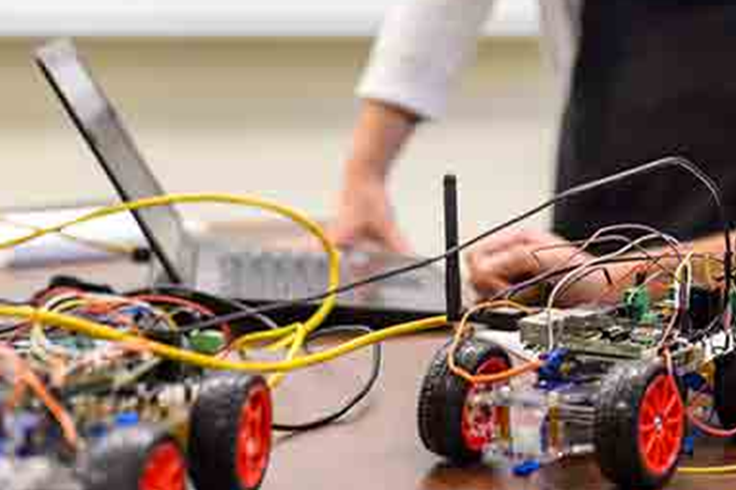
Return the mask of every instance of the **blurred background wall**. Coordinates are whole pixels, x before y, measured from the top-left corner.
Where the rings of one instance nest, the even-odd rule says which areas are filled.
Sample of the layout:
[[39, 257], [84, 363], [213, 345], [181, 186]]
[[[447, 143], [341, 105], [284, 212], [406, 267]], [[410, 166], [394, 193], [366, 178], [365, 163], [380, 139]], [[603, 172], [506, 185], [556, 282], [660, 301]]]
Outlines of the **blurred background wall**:
[[[329, 219], [358, 106], [352, 92], [370, 48], [370, 35], [307, 36], [83, 37], [77, 43], [102, 86], [117, 105], [141, 149], [168, 190], [256, 193], [291, 204], [318, 218]], [[399, 220], [419, 252], [429, 253], [440, 249], [441, 177], [446, 170], [457, 173], [461, 190], [462, 233], [468, 236], [534, 204], [550, 190], [556, 116], [560, 99], [553, 74], [548, 70], [535, 35], [501, 36], [484, 36], [475, 64], [464, 74], [445, 120], [423, 127], [402, 158], [392, 181]], [[9, 35], [0, 40], [0, 162], [5, 171], [0, 194], [0, 207], [19, 207], [112, 199], [112, 190], [31, 61], [30, 52], [43, 38]], [[238, 216], [238, 210], [201, 208], [185, 211], [211, 220]], [[545, 226], [544, 216], [533, 225]]]

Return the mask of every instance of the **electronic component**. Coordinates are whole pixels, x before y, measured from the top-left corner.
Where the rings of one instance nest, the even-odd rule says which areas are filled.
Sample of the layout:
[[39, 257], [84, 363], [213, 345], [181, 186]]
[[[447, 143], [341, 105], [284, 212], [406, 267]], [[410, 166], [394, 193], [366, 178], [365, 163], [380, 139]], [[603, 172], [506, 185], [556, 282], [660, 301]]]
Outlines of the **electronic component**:
[[528, 315], [526, 311], [510, 306], [504, 306], [491, 309], [485, 309], [474, 312], [471, 316], [471, 320], [476, 323], [481, 324], [492, 330], [505, 331], [517, 331], [520, 327], [520, 320]]
[[647, 325], [638, 323], [630, 318], [614, 315], [612, 309], [548, 309], [536, 314], [523, 317], [519, 322], [522, 343], [534, 348], [550, 348], [553, 340], [555, 348], [565, 348], [578, 353], [594, 356], [607, 356], [636, 359], [641, 358], [644, 352], [655, 346], [662, 334], [662, 329], [658, 322]]

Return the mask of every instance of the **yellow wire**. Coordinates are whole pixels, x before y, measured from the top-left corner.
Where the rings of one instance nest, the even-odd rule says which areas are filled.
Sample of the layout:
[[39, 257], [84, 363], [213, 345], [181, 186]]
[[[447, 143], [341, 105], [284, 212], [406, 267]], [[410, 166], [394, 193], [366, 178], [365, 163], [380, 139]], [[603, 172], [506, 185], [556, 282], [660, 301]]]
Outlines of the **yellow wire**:
[[[295, 357], [302, 346], [307, 335], [321, 323], [334, 306], [336, 295], [329, 295], [312, 316], [305, 323], [291, 325], [270, 331], [259, 332], [241, 337], [235, 342], [234, 347], [241, 350], [251, 342], [282, 338], [273, 343], [270, 348], [285, 347], [291, 340], [291, 344], [285, 360], [272, 362], [241, 362], [226, 360], [177, 348], [116, 330], [105, 325], [61, 313], [46, 311], [26, 306], [0, 306], [0, 315], [24, 318], [40, 324], [48, 324], [94, 337], [117, 342], [131, 342], [137, 345], [142, 345], [159, 356], [209, 369], [223, 370], [277, 372], [268, 382], [273, 385], [277, 384], [288, 371], [327, 361], [391, 337], [432, 329], [447, 325], [446, 317], [440, 316], [401, 324], [355, 338], [331, 349], [300, 357]], [[112, 251], [129, 252], [133, 249], [122, 246], [118, 247], [77, 237], [64, 232], [65, 228], [114, 214], [147, 207], [180, 203], [215, 202], [259, 207], [290, 218], [318, 238], [328, 256], [329, 266], [328, 289], [335, 289], [339, 282], [338, 252], [326, 237], [318, 224], [293, 209], [255, 197], [220, 194], [177, 194], [147, 198], [136, 201], [104, 207], [63, 223], [48, 227], [37, 227], [28, 225], [33, 231], [23, 236], [0, 242], [0, 250], [13, 247], [51, 233], [58, 233], [67, 238]], [[680, 467], [678, 471], [685, 474], [722, 474], [736, 471], [736, 465], [709, 467]]]
[[[704, 475], [711, 475], [726, 474], [736, 472], [736, 465], [725, 465], [721, 466], [691, 467], [678, 467], [678, 472], [683, 474]], [[687, 264], [689, 274], [688, 281], [689, 283], [692, 278], [692, 265], [690, 264], [691, 258], [694, 252], [692, 250], [677, 268], [675, 272], [675, 275], [678, 280], [681, 274], [681, 269]], [[709, 282], [711, 279], [711, 273], [709, 256], [706, 256], [705, 265], [706, 263], [706, 277]]]
[[[135, 247], [109, 241], [105, 241], [88, 238], [62, 231], [56, 233], [70, 241], [76, 242], [94, 249], [98, 249], [109, 253], [120, 254], [131, 254], [135, 251]], [[13, 220], [5, 216], [0, 216], [0, 221], [16, 227], [38, 231], [43, 229], [43, 227]]]
[[298, 326], [296, 323], [291, 325], [286, 326], [271, 330], [260, 331], [238, 337], [233, 343], [232, 348], [235, 350], [244, 350], [248, 349], [245, 345], [290, 335], [292, 335]]
[[724, 474], [736, 472], [736, 465], [726, 465], [724, 466], [700, 467], [679, 467], [678, 470], [679, 473], [687, 474], [704, 475], [711, 475]]
[[681, 277], [682, 271], [685, 267], [692, 268], [692, 258], [694, 255], [694, 250], [690, 250], [683, 259], [678, 265], [674, 273], [674, 274], [682, 283]]
[[[281, 338], [267, 348], [272, 349], [284, 348], [291, 343], [285, 360], [272, 362], [241, 362], [225, 360], [173, 347], [119, 331], [102, 324], [64, 314], [30, 307], [0, 306], [0, 315], [25, 318], [39, 325], [48, 324], [94, 337], [117, 342], [132, 342], [137, 345], [143, 345], [153, 353], [166, 358], [210, 369], [244, 371], [277, 372], [268, 381], [273, 386], [277, 385], [288, 371], [327, 361], [391, 337], [447, 326], [446, 316], [439, 316], [397, 325], [357, 337], [334, 348], [301, 357], [295, 357], [301, 348], [308, 333], [318, 327], [334, 306], [335, 294], [328, 296], [312, 316], [304, 323], [291, 325], [270, 331], [258, 332], [241, 337], [234, 344], [234, 348], [240, 350], [250, 343]], [[10, 248], [51, 233], [57, 233], [69, 239], [114, 252], [130, 253], [132, 248], [78, 237], [64, 232], [65, 228], [121, 212], [155, 206], [180, 203], [215, 202], [259, 207], [287, 217], [317, 237], [327, 254], [329, 263], [328, 289], [335, 289], [339, 283], [339, 254], [317, 223], [291, 208], [255, 197], [220, 194], [177, 194], [147, 198], [101, 208], [74, 219], [49, 227], [39, 227], [5, 221], [32, 229], [30, 234], [0, 242], [0, 249]], [[722, 474], [736, 471], [736, 465], [715, 467], [680, 467], [679, 471], [686, 474]], [[84, 301], [75, 301], [61, 309], [77, 306]]]
[[[678, 467], [677, 472], [685, 474], [703, 475], [710, 474], [723, 474], [736, 472], [736, 465], [727, 465], [723, 466], [691, 467]], [[692, 278], [692, 266], [691, 261], [695, 251], [690, 251], [677, 267], [674, 273], [675, 279], [679, 284], [683, 284], [681, 278], [683, 269], [687, 267], [688, 271], [688, 285]], [[706, 264], [706, 275], [709, 281], [710, 277], [709, 257], [706, 256], [705, 262]]]
[[[176, 361], [195, 365], [206, 369], [221, 370], [269, 372], [285, 372], [328, 361], [356, 350], [392, 337], [439, 328], [447, 325], [446, 316], [437, 316], [400, 324], [354, 338], [331, 349], [300, 357], [278, 361], [235, 361], [223, 359], [178, 348], [115, 329], [109, 326], [78, 317], [44, 310], [28, 306], [20, 306], [0, 305], [0, 316], [23, 318], [30, 321], [44, 323], [92, 337], [115, 342], [128, 342], [146, 349], [159, 356]], [[304, 329], [300, 329], [296, 340], [303, 340]]]
[[[61, 304], [50, 309], [51, 311], [64, 312], [82, 306], [89, 306], [93, 305], [97, 302], [113, 303], [109, 298], [102, 299], [98, 299], [93, 296], [83, 296], [79, 299], [66, 301]], [[178, 330], [178, 326], [174, 320], [172, 315], [158, 308], [149, 305], [150, 310], [164, 320], [171, 330]]]
[[49, 309], [50, 311], [65, 312], [72, 309], [82, 306], [88, 306], [92, 301], [86, 298], [77, 297], [79, 299], [73, 299], [67, 300]]
[[[68, 352], [62, 352], [63, 348], [55, 346], [46, 335], [44, 325], [40, 323], [34, 323], [31, 332], [31, 351], [44, 361], [49, 362], [57, 360], [62, 361], [62, 358], [67, 358], [74, 357]], [[91, 295], [68, 300], [49, 309], [49, 311], [64, 313], [75, 308], [93, 305], [97, 301], [111, 302], [110, 298], [98, 299]], [[150, 308], [165, 321], [171, 330], [177, 330], [178, 326], [171, 315], [162, 310], [152, 307]]]
[[[305, 328], [299, 326], [294, 335], [294, 339], [287, 353], [286, 357], [287, 361], [293, 360], [300, 350], [305, 341], [307, 333]], [[283, 379], [286, 374], [282, 372], [273, 375], [268, 379], [268, 383], [271, 388], [275, 388]]]
[[290, 333], [281, 339], [266, 346], [265, 345], [265, 350], [272, 351], [276, 351], [285, 348], [292, 342], [293, 342], [298, 332], [294, 332]]
[[[199, 193], [201, 194], [176, 194], [146, 198], [131, 202], [117, 204], [94, 210], [86, 214], [59, 224], [43, 228], [38, 228], [23, 236], [0, 242], [0, 249], [13, 247], [51, 233], [61, 233], [65, 228], [126, 211], [177, 203], [194, 203], [211, 202], [241, 205], [260, 208], [286, 217], [298, 224], [308, 232], [317, 238], [327, 255], [328, 261], [328, 290], [334, 290], [339, 284], [339, 253], [318, 224], [298, 211], [283, 205], [252, 196], [240, 196], [225, 194]], [[287, 334], [296, 333], [287, 354], [286, 362], [293, 360], [308, 334], [320, 325], [335, 306], [335, 294], [329, 294], [310, 317]], [[64, 324], [71, 328], [74, 322]], [[277, 334], [268, 338], [278, 338]], [[274, 384], [281, 378], [275, 378]], [[91, 321], [88, 326], [94, 325]]]

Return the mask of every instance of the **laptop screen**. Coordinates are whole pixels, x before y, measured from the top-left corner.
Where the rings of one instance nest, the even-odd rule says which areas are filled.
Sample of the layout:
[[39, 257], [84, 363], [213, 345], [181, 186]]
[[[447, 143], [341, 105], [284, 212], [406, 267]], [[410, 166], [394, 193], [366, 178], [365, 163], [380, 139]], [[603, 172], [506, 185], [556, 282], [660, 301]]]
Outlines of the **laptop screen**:
[[[35, 59], [69, 115], [115, 187], [118, 194], [125, 202], [142, 198], [163, 195], [164, 191], [152, 174], [117, 113], [102, 90], [94, 81], [88, 69], [77, 53], [73, 44], [67, 40], [58, 40], [45, 45], [36, 51]], [[194, 249], [187, 239], [181, 217], [172, 206], [159, 206], [137, 210], [132, 212], [171, 282], [191, 282], [194, 272]]]

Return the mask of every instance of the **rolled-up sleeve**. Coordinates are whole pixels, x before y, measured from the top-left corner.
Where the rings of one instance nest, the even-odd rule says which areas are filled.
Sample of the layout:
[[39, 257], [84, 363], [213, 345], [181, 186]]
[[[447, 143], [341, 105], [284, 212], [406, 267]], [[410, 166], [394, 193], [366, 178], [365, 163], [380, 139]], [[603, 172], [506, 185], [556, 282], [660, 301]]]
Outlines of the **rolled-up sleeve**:
[[401, 3], [391, 9], [383, 23], [371, 53], [368, 64], [357, 89], [358, 96], [397, 105], [426, 119], [438, 118], [444, 114], [451, 89], [460, 72], [471, 60], [476, 50], [478, 37], [495, 0], [401, 0]]

